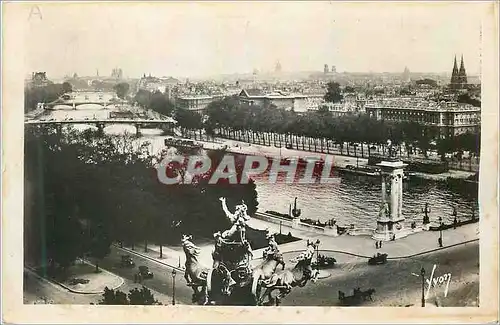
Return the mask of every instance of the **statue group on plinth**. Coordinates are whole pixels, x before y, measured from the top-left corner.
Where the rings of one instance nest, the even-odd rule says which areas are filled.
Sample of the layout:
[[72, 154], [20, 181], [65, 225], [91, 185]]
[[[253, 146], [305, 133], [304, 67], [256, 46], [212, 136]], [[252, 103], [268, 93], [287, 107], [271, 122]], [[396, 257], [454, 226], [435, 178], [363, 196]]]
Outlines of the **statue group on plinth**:
[[[230, 212], [227, 206], [225, 198], [220, 198], [222, 209], [231, 223], [231, 227], [224, 231], [219, 231], [214, 234], [215, 246], [212, 255], [213, 263], [211, 268], [205, 267], [197, 260], [200, 250], [192, 241], [192, 235], [183, 235], [181, 241], [186, 257], [185, 270], [185, 278], [188, 286], [192, 287], [193, 291], [192, 301], [197, 304], [230, 305], [237, 301], [241, 304], [248, 305], [275, 305], [296, 286], [303, 286], [310, 280], [315, 281], [320, 272], [311, 267], [312, 261], [318, 242], [307, 242], [306, 251], [290, 261], [297, 264], [291, 269], [286, 269], [284, 259], [275, 238], [276, 234], [268, 228], [266, 232], [267, 246], [262, 253], [262, 262], [255, 267], [251, 267], [253, 252], [250, 242], [246, 238], [246, 226], [250, 218], [247, 207], [244, 202], [236, 206], [234, 214]], [[272, 292], [278, 292], [276, 296], [272, 296]]]

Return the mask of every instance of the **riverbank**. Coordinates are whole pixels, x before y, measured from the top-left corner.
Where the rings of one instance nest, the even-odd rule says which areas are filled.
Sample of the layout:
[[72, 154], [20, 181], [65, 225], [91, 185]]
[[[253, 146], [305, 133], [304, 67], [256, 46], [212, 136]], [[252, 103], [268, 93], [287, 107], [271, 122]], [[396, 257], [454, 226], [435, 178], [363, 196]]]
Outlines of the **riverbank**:
[[[219, 138], [215, 138], [216, 142], [212, 142], [197, 140], [197, 142], [202, 143], [205, 149], [214, 150], [227, 146], [229, 152], [236, 154], [247, 155], [292, 157], [302, 158], [331, 159], [335, 167], [345, 168], [349, 165], [354, 166], [368, 166], [368, 159], [337, 154], [329, 154], [274, 147], [255, 144], [234, 140], [230, 140]], [[436, 174], [418, 172], [414, 172], [412, 176], [419, 179], [446, 182], [449, 178], [454, 179], [464, 180], [474, 175], [474, 171], [450, 170], [447, 172]]]

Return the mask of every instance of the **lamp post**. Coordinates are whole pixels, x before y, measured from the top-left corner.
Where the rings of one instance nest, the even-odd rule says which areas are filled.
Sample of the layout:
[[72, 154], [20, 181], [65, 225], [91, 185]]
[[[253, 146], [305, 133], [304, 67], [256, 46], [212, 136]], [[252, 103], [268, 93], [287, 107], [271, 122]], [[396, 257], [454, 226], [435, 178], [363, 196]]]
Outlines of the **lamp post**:
[[172, 286], [173, 290], [172, 297], [172, 305], [175, 305], [175, 281], [176, 273], [177, 273], [175, 269], [173, 269], [172, 272], [172, 278], [173, 282]]
[[320, 242], [319, 238], [316, 242], [316, 263], [319, 264], [319, 248]]
[[439, 223], [440, 237], [441, 247], [442, 245], [442, 227], [443, 229], [442, 217], [439, 217]]
[[421, 275], [422, 285], [421, 302], [421, 306], [424, 307], [425, 307], [425, 292], [424, 294], [425, 288], [425, 270], [422, 266], [420, 274]]
[[427, 201], [425, 204], [425, 208], [422, 209], [422, 212], [425, 213], [424, 217], [423, 222], [424, 225], [429, 223], [430, 222], [428, 214], [429, 213], [431, 212], [431, 208], [430, 210], [429, 205]]

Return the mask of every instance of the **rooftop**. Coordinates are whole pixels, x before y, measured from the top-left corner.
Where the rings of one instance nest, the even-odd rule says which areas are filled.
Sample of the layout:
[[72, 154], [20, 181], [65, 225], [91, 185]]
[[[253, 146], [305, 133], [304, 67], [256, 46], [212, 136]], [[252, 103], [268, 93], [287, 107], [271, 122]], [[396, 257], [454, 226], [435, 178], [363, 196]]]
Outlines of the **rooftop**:
[[473, 105], [463, 103], [442, 101], [438, 103], [439, 102], [421, 100], [411, 99], [381, 99], [377, 100], [371, 101], [366, 104], [366, 108], [384, 108], [407, 109], [417, 109], [422, 110], [443, 111], [468, 110], [480, 110], [480, 108], [472, 106]]

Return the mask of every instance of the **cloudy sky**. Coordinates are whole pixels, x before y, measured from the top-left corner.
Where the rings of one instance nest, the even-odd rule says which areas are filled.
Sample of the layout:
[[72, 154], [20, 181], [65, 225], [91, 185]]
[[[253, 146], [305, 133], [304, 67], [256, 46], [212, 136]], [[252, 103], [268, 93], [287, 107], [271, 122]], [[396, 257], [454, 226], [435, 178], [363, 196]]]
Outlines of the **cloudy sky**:
[[133, 77], [148, 73], [158, 76], [196, 77], [227, 73], [250, 73], [254, 68], [264, 71], [272, 70], [278, 59], [285, 71], [322, 71], [323, 64], [336, 65], [338, 71], [361, 72], [401, 72], [406, 65], [413, 72], [451, 72], [454, 54], [464, 55], [467, 71], [472, 74], [480, 72], [481, 30], [482, 9], [477, 3], [443, 3], [439, 4], [421, 3], [400, 4], [394, 3], [269, 2], [229, 3], [163, 3], [156, 2], [144, 4], [122, 3], [95, 4], [53, 4], [25, 5], [28, 26], [25, 31], [25, 59], [27, 71], [47, 71], [49, 76], [58, 77], [75, 72], [81, 75], [95, 75], [98, 68], [101, 75], [109, 75], [113, 67], [122, 67], [126, 76]]

